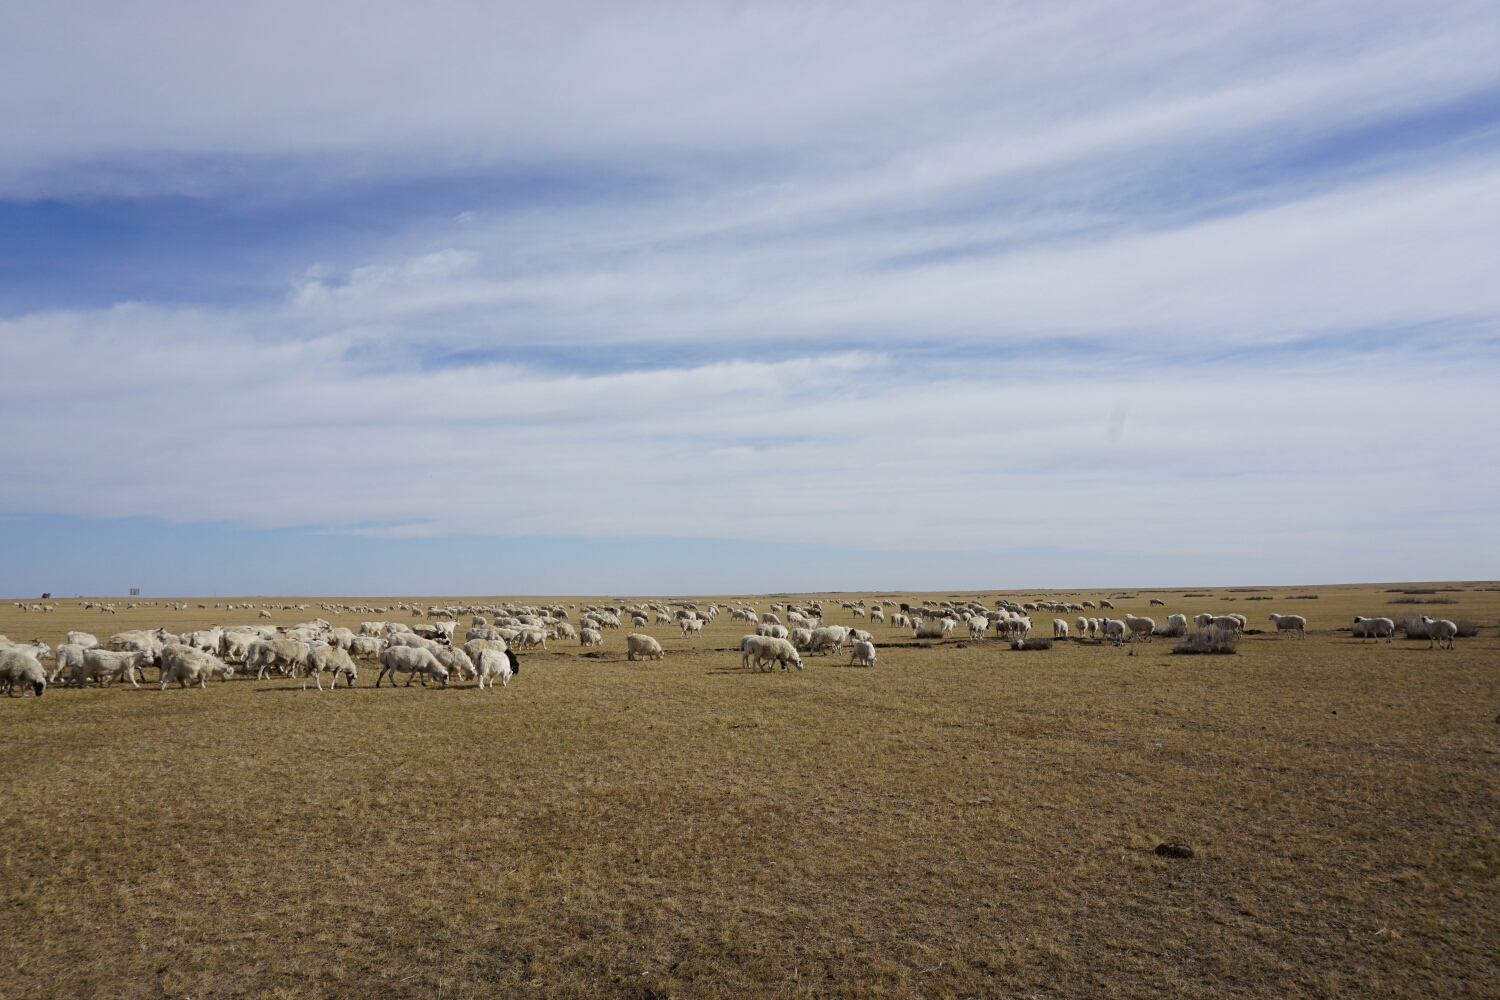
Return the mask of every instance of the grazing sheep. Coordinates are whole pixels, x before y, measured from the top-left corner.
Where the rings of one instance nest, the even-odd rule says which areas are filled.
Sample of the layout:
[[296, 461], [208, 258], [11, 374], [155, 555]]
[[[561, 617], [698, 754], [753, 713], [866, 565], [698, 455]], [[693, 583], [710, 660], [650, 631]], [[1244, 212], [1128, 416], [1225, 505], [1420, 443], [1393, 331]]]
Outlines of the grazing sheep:
[[1165, 602], [1162, 600], [1154, 598], [1151, 598], [1149, 602], [1149, 606], [1158, 606], [1165, 607]]
[[919, 618], [913, 620], [913, 638], [943, 639], [947, 637], [952, 631], [955, 626], [954, 620], [947, 618], [937, 618], [923, 619]]
[[626, 638], [627, 660], [633, 661], [637, 658], [663, 660], [664, 652], [659, 642], [652, 636], [642, 633], [630, 633]]
[[1353, 634], [1362, 637], [1362, 639], [1386, 637], [1388, 643], [1391, 642], [1395, 629], [1395, 624], [1393, 620], [1388, 618], [1369, 618], [1357, 615], [1354, 620]]
[[702, 627], [705, 622], [695, 619], [684, 618], [679, 621], [683, 638], [687, 638], [690, 633], [694, 633], [701, 634]]
[[271, 618], [272, 616], [268, 610], [262, 609], [259, 613], [258, 617], [265, 618]]
[[85, 687], [90, 679], [98, 680], [101, 685], [108, 685], [117, 677], [122, 675], [129, 679], [134, 687], [139, 687], [136, 677], [136, 671], [149, 661], [149, 654], [141, 650], [118, 651], [96, 648], [84, 650], [84, 669], [81, 682]]
[[1065, 639], [1069, 637], [1069, 625], [1067, 621], [1062, 619], [1054, 619], [1054, 639]]
[[1099, 609], [1109, 609], [1114, 610], [1114, 606], [1110, 600], [1099, 600]]
[[283, 639], [258, 640], [250, 645], [246, 661], [246, 673], [255, 669], [257, 681], [263, 679], [267, 671], [274, 667], [280, 672], [296, 677], [298, 668], [306, 667], [308, 647], [299, 642]]
[[13, 696], [18, 689], [24, 698], [29, 693], [39, 697], [44, 693], [47, 682], [46, 673], [36, 657], [24, 651], [25, 647], [0, 647], [0, 686], [8, 696]]
[[1148, 617], [1137, 616], [1127, 613], [1124, 619], [1125, 624], [1132, 636], [1137, 637], [1144, 635], [1149, 638], [1156, 626], [1154, 620]]
[[429, 677], [440, 681], [446, 687], [450, 679], [448, 671], [432, 652], [426, 648], [405, 646], [390, 646], [379, 657], [382, 668], [377, 678], [376, 688], [388, 673], [395, 687], [395, 674], [399, 671], [409, 675], [405, 686], [409, 687], [413, 679], [419, 677], [424, 688]]
[[348, 651], [352, 656], [364, 659], [376, 659], [383, 648], [382, 640], [368, 636], [357, 636], [352, 639]]
[[967, 626], [970, 638], [977, 640], [982, 640], [989, 626], [989, 622], [987, 618], [981, 615], [974, 615], [968, 619]]
[[556, 638], [560, 640], [572, 640], [578, 638], [578, 633], [568, 622], [559, 622], [556, 628]]
[[1280, 638], [1283, 632], [1298, 632], [1298, 637], [1305, 640], [1306, 619], [1302, 616], [1294, 615], [1280, 615], [1273, 613], [1269, 617], [1270, 622], [1275, 623], [1277, 637]]
[[761, 614], [761, 622], [767, 624], [782, 624], [780, 619], [775, 613], [769, 612]]
[[1086, 638], [1088, 631], [1088, 619], [1081, 616], [1076, 619], [1075, 626], [1077, 630], [1079, 638]]
[[849, 629], [837, 625], [820, 627], [812, 630], [808, 647], [810, 652], [822, 651], [831, 646], [833, 652], [841, 654], [843, 644], [848, 637]]
[[800, 651], [807, 650], [811, 644], [812, 630], [804, 628], [797, 628], [792, 630], [787, 638], [792, 642], [793, 646]]
[[234, 670], [213, 654], [200, 648], [181, 644], [172, 644], [164, 647], [162, 652], [159, 690], [165, 690], [171, 681], [176, 680], [183, 689], [191, 683], [206, 689], [208, 676], [216, 675], [226, 682], [232, 677]]
[[1434, 620], [1426, 616], [1422, 616], [1421, 621], [1427, 627], [1430, 640], [1429, 649], [1442, 646], [1445, 639], [1449, 650], [1454, 649], [1454, 640], [1458, 633], [1458, 626], [1450, 620]]
[[603, 646], [602, 633], [596, 629], [588, 628], [582, 628], [579, 633], [579, 642], [580, 646]]
[[442, 646], [432, 651], [440, 663], [449, 670], [450, 675], [455, 674], [462, 680], [472, 679], [475, 675], [475, 666], [466, 652], [461, 648], [446, 646]]
[[872, 642], [864, 641], [856, 641], [851, 648], [851, 659], [849, 665], [859, 665], [873, 668], [876, 660], [876, 649]]
[[775, 669], [770, 665], [778, 661], [784, 670], [791, 664], [795, 664], [799, 670], [805, 669], [797, 649], [787, 640], [782, 638], [748, 635], [741, 639], [742, 659], [742, 666], [751, 665], [757, 672], [765, 664], [768, 670]]
[[327, 646], [309, 652], [307, 663], [308, 672], [315, 681], [317, 688], [321, 691], [321, 673], [326, 670], [332, 674], [330, 690], [336, 689], [339, 676], [345, 676], [346, 687], [353, 687], [357, 677], [357, 668], [348, 651], [337, 646]]
[[499, 676], [503, 687], [507, 685], [512, 676], [519, 674], [519, 660], [512, 651], [487, 649], [481, 651], [477, 665], [479, 690], [485, 690], [487, 679], [489, 688], [492, 689], [495, 677]]
[[533, 628], [529, 627], [518, 630], [515, 639], [518, 646], [523, 650], [539, 646], [544, 649], [546, 648], [546, 628]]
[[1095, 609], [1096, 607], [1095, 603], [1090, 600], [1086, 600], [1082, 602], [1082, 609]]
[[1123, 645], [1128, 627], [1123, 620], [1102, 619], [1101, 630], [1102, 636], [1106, 639], [1112, 640], [1118, 645]]

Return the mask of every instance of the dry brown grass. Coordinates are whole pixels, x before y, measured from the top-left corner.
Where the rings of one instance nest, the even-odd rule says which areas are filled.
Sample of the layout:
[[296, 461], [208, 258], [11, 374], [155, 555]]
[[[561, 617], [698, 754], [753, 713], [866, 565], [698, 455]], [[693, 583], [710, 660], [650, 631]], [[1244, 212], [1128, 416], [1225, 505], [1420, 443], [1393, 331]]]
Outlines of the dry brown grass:
[[[239, 680], [201, 690], [49, 691], [44, 698], [0, 700], [0, 760], [7, 773], [0, 997], [258, 997], [1491, 996], [1500, 952], [1500, 762], [1495, 637], [1461, 640], [1455, 652], [1356, 640], [1332, 631], [1384, 601], [1374, 588], [1322, 588], [1308, 642], [1247, 635], [1235, 657], [1170, 657], [1170, 643], [1056, 643], [1048, 656], [1019, 656], [998, 640], [913, 646], [907, 632], [874, 626], [882, 648], [874, 670], [842, 669], [847, 658], [808, 656], [806, 672], [746, 674], [733, 647], [744, 626], [721, 618], [696, 640], [652, 627], [669, 652], [664, 663], [625, 663], [622, 631], [608, 633], [603, 657], [582, 658], [576, 645], [524, 657], [523, 674], [504, 691], [392, 689], [304, 692], [296, 682]], [[212, 612], [30, 615], [3, 609], [0, 633], [55, 641], [68, 626], [207, 625]], [[1157, 858], [1163, 840], [1192, 845], [1193, 859]], [[1492, 621], [1500, 595], [1472, 600]], [[1146, 596], [1116, 607], [1145, 614]]]

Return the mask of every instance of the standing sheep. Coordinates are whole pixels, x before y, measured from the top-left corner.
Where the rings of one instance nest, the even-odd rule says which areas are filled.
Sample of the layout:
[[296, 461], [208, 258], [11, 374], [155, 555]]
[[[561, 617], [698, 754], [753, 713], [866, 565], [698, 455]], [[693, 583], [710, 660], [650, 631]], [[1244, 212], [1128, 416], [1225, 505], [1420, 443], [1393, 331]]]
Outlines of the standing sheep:
[[1275, 624], [1277, 637], [1280, 638], [1283, 632], [1289, 633], [1294, 632], [1298, 633], [1298, 637], [1305, 640], [1306, 621], [1305, 617], [1296, 615], [1280, 615], [1273, 613], [1269, 615], [1269, 620]]
[[857, 664], [868, 667], [873, 667], [876, 659], [876, 650], [872, 642], [865, 641], [859, 641], [854, 643], [851, 649], [850, 666]]
[[1427, 628], [1430, 641], [1429, 649], [1441, 647], [1446, 639], [1448, 649], [1454, 649], [1454, 640], [1458, 633], [1458, 626], [1450, 620], [1434, 620], [1426, 616], [1422, 616], [1421, 621]]
[[1054, 639], [1065, 639], [1069, 637], [1069, 623], [1062, 619], [1054, 619]]
[[489, 681], [489, 687], [492, 691], [494, 679], [497, 675], [501, 679], [502, 687], [507, 686], [511, 677], [519, 674], [519, 661], [513, 652], [507, 650], [501, 651], [488, 649], [481, 651], [477, 665], [479, 690], [484, 690], [486, 686], [485, 681]]

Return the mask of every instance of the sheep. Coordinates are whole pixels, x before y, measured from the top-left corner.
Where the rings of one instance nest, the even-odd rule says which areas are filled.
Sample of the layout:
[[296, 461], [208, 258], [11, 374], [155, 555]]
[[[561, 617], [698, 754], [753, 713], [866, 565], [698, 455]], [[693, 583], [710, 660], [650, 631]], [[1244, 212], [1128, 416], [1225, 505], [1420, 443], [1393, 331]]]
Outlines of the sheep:
[[43, 695], [47, 682], [47, 676], [36, 657], [24, 651], [25, 647], [0, 647], [0, 686], [8, 696], [13, 696], [19, 688], [22, 697], [27, 696], [28, 692], [38, 697]]
[[1163, 634], [1178, 634], [1186, 631], [1187, 627], [1187, 618], [1183, 613], [1169, 615], [1165, 622], [1163, 629]]
[[807, 650], [811, 644], [812, 638], [812, 630], [804, 628], [791, 629], [790, 635], [787, 637], [794, 647], [800, 651]]
[[440, 663], [449, 670], [450, 675], [456, 673], [459, 679], [464, 680], [473, 678], [476, 672], [473, 662], [463, 649], [449, 646], [442, 646], [432, 651]]
[[353, 687], [357, 677], [357, 668], [348, 651], [335, 645], [330, 645], [311, 651], [307, 659], [308, 672], [321, 692], [321, 674], [324, 670], [331, 672], [332, 677], [330, 690], [336, 689], [339, 676], [343, 675], [346, 680], [346, 687]]
[[849, 630], [842, 626], [835, 626], [820, 627], [812, 630], [808, 648], [812, 652], [824, 651], [825, 647], [831, 646], [833, 652], [841, 653], [843, 644], [847, 639]]
[[77, 645], [86, 648], [97, 646], [100, 644], [98, 639], [93, 635], [89, 633], [80, 631], [68, 631], [66, 640], [67, 644]]
[[379, 659], [382, 666], [375, 687], [379, 687], [382, 679], [389, 674], [395, 687], [395, 673], [399, 671], [409, 675], [405, 686], [409, 687], [413, 679], [420, 675], [422, 686], [426, 687], [428, 677], [438, 680], [446, 687], [449, 681], [448, 669], [426, 648], [403, 646], [391, 646], [381, 653]]
[[1054, 619], [1054, 639], [1065, 639], [1069, 637], [1069, 625], [1067, 621], [1062, 619]]
[[748, 635], [741, 639], [742, 666], [751, 665], [757, 672], [764, 662], [768, 670], [775, 669], [769, 665], [778, 661], [784, 670], [793, 662], [799, 670], [805, 669], [800, 656], [793, 644], [784, 638]]
[[700, 620], [684, 618], [679, 622], [684, 640], [691, 633], [696, 633], [701, 634], [702, 627], [704, 623]]
[[761, 614], [761, 622], [765, 624], [782, 624], [780, 619], [775, 613], [769, 612]]
[[861, 629], [849, 629], [847, 637], [850, 642], [862, 641], [874, 643], [874, 635]]
[[857, 664], [862, 666], [873, 667], [876, 660], [876, 650], [873, 642], [863, 641], [856, 641], [851, 648], [851, 657], [849, 665], [852, 666]]
[[256, 670], [256, 680], [263, 679], [267, 671], [274, 667], [283, 673], [289, 673], [295, 678], [299, 667], [306, 667], [308, 647], [298, 642], [284, 639], [259, 640], [251, 644], [246, 660], [246, 671]]
[[54, 652], [54, 666], [48, 677], [48, 684], [55, 683], [62, 677], [65, 683], [81, 679], [83, 670], [83, 652], [89, 647], [79, 644], [66, 643], [58, 646]]
[[1111, 639], [1118, 645], [1123, 645], [1127, 629], [1126, 621], [1105, 618], [1101, 623], [1101, 633], [1104, 638]]
[[1165, 607], [1165, 601], [1155, 598], [1151, 598], [1149, 602], [1149, 606], [1158, 606]]
[[1156, 627], [1154, 620], [1148, 617], [1137, 616], [1127, 613], [1124, 619], [1125, 624], [1130, 633], [1136, 637], [1143, 635], [1149, 637]]
[[155, 633], [143, 631], [127, 631], [111, 636], [107, 644], [109, 649], [115, 651], [139, 651], [146, 654], [143, 663], [147, 665], [155, 665], [158, 661], [163, 642]]
[[533, 628], [529, 627], [518, 630], [515, 639], [520, 649], [534, 648], [538, 646], [544, 649], [546, 648], [546, 628]]
[[135, 688], [140, 686], [136, 679], [136, 671], [149, 661], [149, 654], [140, 650], [119, 651], [96, 648], [86, 649], [83, 654], [84, 666], [81, 682], [85, 687], [89, 679], [97, 679], [103, 686], [113, 681], [115, 677], [122, 675], [129, 679]]
[[1075, 626], [1080, 639], [1085, 638], [1088, 631], [1088, 619], [1081, 616], [1076, 619]]
[[346, 651], [350, 650], [356, 637], [350, 629], [339, 627], [330, 630], [329, 635], [329, 640], [331, 645], [335, 645]]
[[383, 648], [382, 640], [368, 636], [357, 636], [352, 639], [347, 651], [354, 657], [365, 659], [376, 659]]
[[1445, 639], [1449, 650], [1454, 649], [1454, 640], [1458, 632], [1457, 624], [1449, 620], [1434, 620], [1426, 616], [1422, 616], [1421, 621], [1427, 628], [1430, 640], [1429, 649], [1441, 647]]
[[601, 632], [595, 629], [589, 628], [584, 628], [579, 631], [579, 642], [580, 646], [603, 646], [603, 641]]
[[1294, 631], [1298, 633], [1300, 638], [1306, 640], [1306, 617], [1295, 615], [1280, 615], [1273, 613], [1269, 615], [1269, 620], [1275, 624], [1278, 639], [1285, 632], [1289, 633]]
[[642, 633], [630, 633], [626, 638], [627, 660], [633, 661], [639, 656], [645, 659], [663, 660], [664, 652], [659, 642], [652, 636]]
[[1096, 607], [1095, 603], [1090, 600], [1086, 600], [1082, 602], [1082, 609], [1095, 609]]
[[1207, 628], [1212, 625], [1214, 618], [1213, 614], [1205, 613], [1194, 616], [1193, 621], [1198, 628]]
[[259, 613], [258, 617], [265, 618], [271, 618], [272, 616], [269, 610], [261, 609]]
[[1364, 639], [1385, 637], [1391, 643], [1395, 628], [1394, 620], [1387, 618], [1371, 618], [1355, 616], [1353, 633], [1359, 635]]
[[871, 623], [885, 621], [885, 613], [881, 608], [877, 607], [871, 609], [868, 616]]
[[1098, 602], [1100, 609], [1107, 609], [1114, 610], [1114, 606], [1111, 601], [1102, 599]]
[[1211, 626], [1229, 631], [1231, 633], [1239, 633], [1243, 628], [1243, 622], [1240, 617], [1232, 615], [1212, 617]]
[[572, 625], [566, 622], [559, 622], [556, 628], [556, 638], [560, 640], [573, 640], [578, 638], [578, 634]]
[[180, 644], [216, 655], [222, 651], [224, 630], [216, 627], [206, 630], [184, 633], [180, 637]]
[[176, 680], [182, 689], [194, 682], [201, 688], [206, 688], [208, 676], [217, 674], [226, 683], [232, 676], [234, 670], [213, 654], [202, 649], [182, 644], [174, 644], [163, 647], [159, 690], [165, 690], [171, 681]]
[[512, 677], [519, 674], [519, 661], [513, 652], [506, 650], [485, 649], [481, 652], [477, 663], [478, 681], [478, 690], [484, 690], [486, 686], [485, 681], [489, 681], [489, 687], [492, 691], [495, 676], [499, 677], [504, 688]]
[[980, 615], [976, 615], [969, 618], [967, 625], [969, 635], [971, 639], [982, 640], [989, 625], [989, 620], [985, 617]]

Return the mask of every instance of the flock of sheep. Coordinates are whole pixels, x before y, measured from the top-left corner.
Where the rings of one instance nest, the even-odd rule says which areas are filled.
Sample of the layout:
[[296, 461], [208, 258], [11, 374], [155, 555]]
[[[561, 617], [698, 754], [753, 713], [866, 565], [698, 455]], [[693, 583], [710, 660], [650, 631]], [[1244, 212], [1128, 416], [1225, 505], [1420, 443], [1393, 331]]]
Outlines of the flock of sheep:
[[[236, 667], [260, 680], [269, 674], [310, 679], [322, 691], [322, 675], [330, 675], [330, 688], [355, 684], [360, 660], [379, 664], [375, 687], [405, 674], [406, 684], [474, 680], [481, 691], [498, 679], [504, 687], [521, 668], [515, 651], [546, 647], [547, 640], [577, 640], [581, 646], [603, 646], [605, 631], [622, 628], [626, 618], [635, 629], [664, 625], [680, 629], [685, 639], [725, 612], [715, 604], [650, 602], [634, 605], [581, 607], [576, 629], [565, 606], [473, 605], [425, 608], [400, 602], [395, 607], [425, 621], [414, 626], [390, 620], [364, 621], [357, 632], [318, 618], [287, 628], [264, 625], [219, 626], [176, 635], [164, 628], [118, 632], [102, 642], [92, 634], [73, 630], [55, 650], [38, 640], [18, 644], [0, 635], [0, 691], [41, 695], [48, 684], [82, 687], [125, 679], [137, 687], [146, 667], [157, 668], [159, 686], [205, 686], [210, 678], [230, 679]], [[874, 666], [877, 657], [874, 634], [860, 628], [824, 623], [823, 602], [812, 599], [801, 604], [774, 603], [763, 613], [748, 603], [727, 613], [755, 628], [739, 641], [744, 669], [803, 668], [802, 653], [841, 653], [849, 643], [851, 665]], [[1019, 603], [1000, 598], [991, 609], [978, 602], [909, 605], [887, 600], [839, 602], [854, 618], [910, 630], [914, 638], [945, 640], [962, 626], [970, 639], [981, 640], [992, 631], [1023, 649], [1033, 629], [1032, 613], [1115, 609], [1109, 600], [1074, 603], [1043, 600]], [[1173, 613], [1162, 622], [1128, 613], [1121, 619], [1101, 617], [1054, 618], [1052, 639], [1094, 639], [1122, 644], [1128, 639], [1185, 635], [1189, 619]], [[628, 660], [664, 658], [661, 642], [645, 632], [631, 632], [624, 641]], [[1390, 619], [1357, 616], [1352, 631], [1357, 637], [1391, 640], [1397, 625]], [[1196, 615], [1196, 627], [1239, 634], [1249, 626], [1244, 614]], [[1423, 617], [1432, 644], [1453, 648], [1456, 624]], [[1270, 614], [1278, 636], [1306, 637], [1305, 617]], [[389, 608], [322, 604], [326, 613], [387, 613]], [[460, 615], [471, 621], [461, 643], [456, 637]], [[225, 606], [225, 610], [252, 609], [246, 604]], [[307, 604], [278, 607], [307, 611]], [[90, 605], [111, 614], [109, 605]]]

